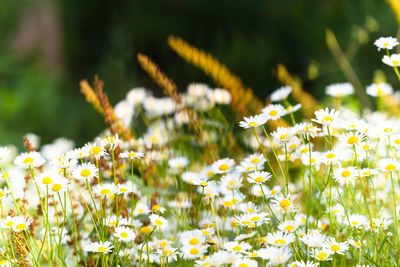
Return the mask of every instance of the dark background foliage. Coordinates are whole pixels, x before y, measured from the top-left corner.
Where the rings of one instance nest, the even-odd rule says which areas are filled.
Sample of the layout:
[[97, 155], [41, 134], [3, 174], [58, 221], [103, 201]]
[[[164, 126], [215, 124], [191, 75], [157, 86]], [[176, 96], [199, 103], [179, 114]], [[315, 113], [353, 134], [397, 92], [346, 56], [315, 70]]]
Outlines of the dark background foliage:
[[[142, 52], [150, 56], [168, 76], [172, 78], [182, 92], [190, 82], [204, 82], [214, 87], [213, 81], [201, 71], [185, 62], [168, 47], [166, 40], [169, 34], [178, 35], [190, 43], [212, 54], [251, 87], [260, 98], [264, 99], [275, 89], [281, 85], [273, 74], [278, 63], [286, 65], [289, 71], [302, 79], [305, 88], [321, 100], [326, 84], [346, 81], [333, 58], [325, 42], [325, 33], [328, 28], [333, 31], [344, 50], [349, 47], [356, 52], [350, 60], [363, 85], [371, 84], [375, 69], [385, 69], [380, 62], [381, 56], [373, 45], [373, 41], [380, 36], [395, 36], [398, 26], [393, 12], [385, 1], [379, 0], [282, 0], [278, 1], [244, 0], [195, 0], [191, 1], [177, 0], [160, 1], [148, 0], [115, 0], [66, 0], [44, 1], [17, 0], [0, 2], [0, 29], [2, 33], [0, 48], [0, 143], [22, 144], [21, 136], [28, 132], [39, 134], [44, 142], [49, 142], [60, 135], [70, 138], [80, 144], [91, 139], [105, 127], [103, 120], [84, 99], [79, 90], [79, 81], [86, 78], [92, 80], [95, 73], [105, 82], [105, 89], [113, 105], [123, 98], [130, 88], [144, 86], [158, 96], [162, 93], [154, 82], [141, 70], [136, 60], [136, 53]], [[394, 76], [386, 69], [388, 79], [396, 87]]]

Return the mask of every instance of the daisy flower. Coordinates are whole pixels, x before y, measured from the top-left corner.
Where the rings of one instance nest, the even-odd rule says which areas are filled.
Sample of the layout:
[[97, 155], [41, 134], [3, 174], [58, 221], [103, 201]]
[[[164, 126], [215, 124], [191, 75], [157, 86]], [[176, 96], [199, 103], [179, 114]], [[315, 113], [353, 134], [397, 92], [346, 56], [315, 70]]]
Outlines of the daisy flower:
[[144, 157], [144, 153], [140, 152], [138, 152], [130, 150], [131, 151], [127, 151], [119, 154], [119, 157], [122, 158], [126, 158], [131, 160], [136, 159], [140, 159]]
[[345, 144], [352, 145], [358, 145], [362, 143], [360, 142], [363, 142], [365, 138], [365, 135], [361, 133], [357, 132], [347, 132], [340, 136], [340, 138]]
[[308, 135], [309, 136], [314, 138], [321, 129], [315, 126], [310, 123], [306, 123], [302, 125], [301, 124], [300, 132], [303, 133], [308, 139]]
[[381, 97], [393, 94], [393, 89], [391, 85], [384, 83], [376, 83], [369, 85], [366, 89], [367, 94], [374, 97]]
[[343, 186], [343, 185], [347, 185], [353, 183], [354, 179], [355, 180], [358, 173], [356, 168], [354, 167], [348, 167], [346, 168], [338, 168], [334, 170], [334, 174], [333, 176], [336, 182]]
[[290, 234], [278, 231], [279, 232], [272, 233], [268, 233], [266, 237], [268, 243], [271, 245], [279, 247], [286, 246], [295, 241], [295, 236], [292, 234]]
[[94, 143], [90, 143], [86, 144], [84, 148], [88, 153], [88, 154], [92, 156], [97, 160], [101, 159], [100, 158], [105, 156], [108, 155], [103, 146], [101, 140]]
[[182, 245], [183, 246], [198, 246], [203, 245], [206, 239], [204, 235], [202, 235], [202, 232], [198, 230], [194, 230], [190, 231], [186, 231], [181, 233], [180, 238], [180, 242]]
[[116, 147], [122, 143], [122, 142], [119, 138], [118, 134], [114, 134], [116, 135], [104, 137], [102, 141], [104, 145], [104, 147], [108, 147], [111, 150], [115, 150]]
[[300, 225], [299, 223], [293, 220], [287, 220], [283, 222], [282, 222], [278, 225], [278, 229], [286, 233], [292, 233], [296, 231], [296, 230]]
[[271, 132], [272, 137], [273, 137], [275, 142], [280, 143], [285, 143], [289, 142], [294, 133], [293, 128], [289, 127], [288, 128], [284, 127], [278, 127], [272, 134]]
[[332, 255], [331, 250], [323, 249], [316, 249], [311, 251], [313, 258], [319, 261], [327, 261], [331, 260], [330, 256]]
[[259, 114], [261, 115], [250, 116], [249, 118], [245, 117], [242, 119], [244, 120], [239, 122], [239, 126], [246, 129], [251, 128], [259, 127], [259, 126], [263, 125], [267, 122], [268, 118], [263, 114]]
[[58, 177], [54, 177], [51, 184], [41, 185], [40, 187], [42, 192], [52, 195], [56, 194], [61, 193], [67, 190], [69, 186], [70, 182], [69, 180], [63, 177], [59, 176]]
[[285, 99], [289, 96], [292, 91], [292, 87], [288, 86], [284, 86], [275, 90], [270, 96], [271, 101], [273, 102], [277, 102], [281, 101]]
[[23, 231], [27, 229], [33, 221], [33, 219], [31, 218], [26, 217], [22, 216], [16, 216], [18, 217], [13, 217], [13, 222], [12, 227], [15, 232]]
[[247, 176], [247, 180], [251, 183], [261, 184], [267, 181], [271, 178], [271, 174], [267, 172], [263, 171], [255, 171], [257, 172], [250, 173], [248, 177]]
[[232, 170], [235, 164], [234, 160], [229, 158], [223, 158], [225, 159], [221, 159], [213, 163], [212, 166], [211, 165], [213, 171], [218, 174], [221, 174], [229, 172]]
[[186, 259], [190, 259], [201, 258], [207, 250], [207, 246], [186, 246], [182, 247], [182, 257]]
[[115, 231], [113, 235], [122, 241], [126, 242], [130, 242], [130, 241], [135, 239], [136, 236], [133, 230], [130, 228], [124, 226], [120, 226], [115, 228]]
[[242, 258], [235, 261], [232, 266], [235, 267], [258, 267], [258, 263], [257, 261], [245, 258]]
[[326, 94], [327, 94], [334, 97], [341, 97], [354, 94], [354, 88], [352, 84], [348, 83], [339, 83], [335, 84], [332, 84], [326, 87]]
[[98, 169], [94, 164], [90, 163], [82, 163], [84, 164], [75, 167], [72, 171], [72, 177], [79, 180], [86, 180], [86, 179], [90, 180], [94, 178], [98, 178], [98, 173], [99, 173]]
[[391, 172], [396, 171], [398, 170], [400, 166], [400, 162], [398, 160], [394, 159], [381, 159], [378, 164], [380, 170], [384, 171], [385, 172]]
[[110, 183], [108, 184], [100, 184], [96, 185], [93, 189], [93, 193], [97, 196], [102, 197], [110, 197], [116, 193], [117, 189], [115, 185]]
[[295, 208], [291, 199], [290, 198], [290, 194], [287, 195], [287, 197], [284, 197], [282, 194], [277, 196], [272, 201], [274, 204], [275, 209], [282, 213], [294, 212]]
[[117, 187], [117, 194], [119, 195], [124, 194], [128, 194], [134, 191], [135, 190], [136, 192], [136, 185], [132, 185], [132, 184], [133, 183], [129, 182], [125, 184], [117, 184], [116, 189]]
[[157, 227], [161, 230], [165, 229], [168, 225], [168, 221], [164, 218], [163, 217], [156, 214], [153, 214], [149, 216], [150, 220], [152, 225]]
[[207, 97], [213, 102], [217, 104], [222, 104], [227, 105], [231, 102], [232, 98], [230, 93], [226, 90], [221, 88], [217, 88], [213, 90], [209, 90], [207, 93]]
[[271, 104], [264, 108], [262, 111], [268, 119], [275, 120], [279, 119], [280, 118], [285, 115], [286, 115], [286, 110], [282, 105], [278, 104]]
[[355, 214], [357, 215], [349, 215], [349, 221], [345, 220], [345, 223], [348, 224], [349, 224], [350, 221], [350, 226], [356, 228], [360, 228], [364, 227], [368, 225], [368, 220], [365, 216]]
[[286, 107], [286, 114], [290, 114], [295, 112], [301, 108], [302, 106], [302, 105], [298, 103], [299, 104], [293, 105], [295, 106], [290, 105]]
[[285, 265], [290, 258], [291, 256], [290, 250], [286, 247], [268, 247], [270, 248], [260, 249], [259, 252], [261, 258], [269, 260], [271, 265]]
[[26, 169], [31, 168], [38, 167], [44, 164], [45, 163], [45, 159], [41, 156], [41, 154], [35, 151], [31, 151], [33, 152], [26, 152], [21, 154], [15, 158], [14, 163], [16, 165], [19, 167], [26, 168]]
[[111, 242], [109, 241], [104, 241], [106, 242], [99, 241], [101, 242], [95, 242], [87, 244], [84, 248], [85, 251], [89, 252], [98, 253], [102, 253], [107, 254], [111, 252], [113, 247]]
[[382, 62], [392, 67], [399, 67], [400, 65], [400, 54], [393, 54], [389, 56], [387, 55], [386, 55], [383, 57]]
[[244, 253], [244, 252], [249, 250], [252, 248], [251, 245], [245, 242], [231, 241], [229, 242], [227, 242], [223, 245], [225, 249], [231, 252], [238, 253]]
[[357, 241], [353, 239], [350, 239], [346, 242], [352, 246], [356, 248], [360, 248], [362, 247], [362, 243], [361, 241]]
[[170, 159], [168, 162], [169, 167], [172, 169], [181, 169], [187, 167], [190, 162], [186, 157], [178, 157], [176, 158]]
[[54, 172], [44, 171], [46, 172], [41, 173], [36, 177], [35, 178], [36, 183], [40, 186], [45, 186], [43, 187], [50, 186], [53, 182], [55, 180], [61, 178], [61, 177], [58, 173]]
[[335, 110], [336, 109], [329, 110], [329, 108], [324, 108], [326, 109], [321, 109], [315, 112], [316, 119], [312, 119], [312, 121], [325, 126], [329, 126], [338, 123], [339, 119], [340, 112]]
[[375, 47], [376, 45], [378, 49], [378, 51], [382, 49], [392, 49], [398, 45], [399, 43], [397, 39], [393, 37], [379, 37], [374, 43]]
[[326, 240], [326, 236], [319, 231], [321, 230], [316, 229], [314, 230], [309, 230], [307, 233], [300, 237], [301, 241], [306, 245], [311, 248], [318, 248], [322, 246], [325, 242]]
[[347, 251], [349, 248], [348, 244], [345, 242], [337, 242], [334, 237], [330, 237], [323, 246], [326, 250], [328, 250], [333, 254], [339, 254], [343, 255], [345, 251]]

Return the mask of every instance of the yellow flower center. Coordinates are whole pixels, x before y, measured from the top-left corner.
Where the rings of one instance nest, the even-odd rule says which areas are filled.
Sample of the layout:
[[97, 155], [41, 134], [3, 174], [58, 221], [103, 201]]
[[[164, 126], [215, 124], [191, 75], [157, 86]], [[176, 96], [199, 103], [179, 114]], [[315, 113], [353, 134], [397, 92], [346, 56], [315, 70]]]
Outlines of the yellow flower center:
[[200, 243], [200, 240], [197, 238], [192, 238], [189, 242], [190, 245], [196, 245]]
[[200, 252], [198, 248], [192, 248], [192, 250], [191, 248], [189, 252], [193, 255], [195, 255], [199, 253]]
[[290, 232], [294, 230], [294, 226], [290, 225], [289, 225], [284, 228], [287, 232]]
[[123, 232], [119, 235], [124, 238], [128, 237], [128, 234], [125, 232]]
[[4, 260], [0, 260], [0, 264], [4, 264], [7, 263], [7, 259], [2, 259]]
[[347, 170], [343, 171], [341, 175], [344, 177], [349, 177], [351, 174], [351, 172]]
[[255, 167], [254, 166], [250, 166], [246, 168], [246, 171], [250, 171], [255, 169]]
[[201, 182], [200, 185], [204, 187], [208, 186], [208, 183], [206, 182]]
[[90, 170], [86, 169], [85, 169], [81, 171], [81, 176], [84, 177], [89, 177], [91, 173]]
[[16, 228], [16, 229], [21, 230], [25, 229], [27, 226], [26, 225], [22, 223], [22, 224], [17, 225]]
[[264, 178], [262, 177], [256, 177], [255, 180], [257, 182], [263, 182], [264, 180]]
[[400, 143], [400, 139], [395, 139], [394, 142], [395, 144], [399, 145]]
[[392, 61], [393, 65], [399, 65], [399, 61], [398, 60], [394, 60]]
[[228, 170], [229, 169], [229, 165], [225, 163], [224, 163], [219, 166], [219, 170], [224, 171]]
[[[363, 145], [362, 148], [363, 150], [367, 150], [371, 147], [368, 145]], [[399, 139], [399, 141], [400, 141], [400, 140]]]
[[288, 200], [285, 199], [280, 202], [280, 206], [283, 208], [286, 208], [290, 206], [291, 204], [292, 203]]
[[47, 185], [52, 183], [52, 179], [50, 177], [46, 177], [42, 179], [42, 183]]
[[280, 136], [280, 140], [283, 140], [289, 137], [287, 134], [283, 134]]
[[144, 228], [143, 226], [140, 230], [141, 233], [144, 234], [148, 234], [152, 232], [152, 229], [150, 227], [146, 226]]
[[245, 263], [241, 263], [237, 266], [242, 267], [249, 267], [249, 265]]
[[396, 170], [396, 169], [395, 165], [391, 164], [389, 164], [384, 168], [388, 171], [392, 171]]
[[356, 242], [355, 240], [354, 245], [358, 247], [361, 246], [361, 243], [357, 241]]
[[34, 161], [34, 159], [30, 157], [28, 157], [24, 159], [23, 163], [26, 164], [33, 163]]
[[120, 188], [119, 191], [122, 192], [126, 192], [129, 190], [126, 188]]
[[294, 143], [290, 145], [289, 148], [289, 149], [293, 149], [297, 147], [297, 144]]
[[251, 122], [247, 124], [249, 125], [247, 126], [252, 127], [256, 127], [258, 124], [255, 122]]
[[278, 111], [274, 110], [271, 110], [269, 113], [270, 116], [277, 116], [278, 115]]
[[112, 191], [110, 189], [104, 188], [106, 189], [102, 189], [100, 192], [100, 194], [105, 195], [110, 193]]
[[102, 149], [98, 146], [93, 146], [91, 150], [92, 154], [96, 155], [102, 152]]
[[277, 239], [275, 242], [276, 245], [285, 245], [286, 243], [287, 242], [283, 239]]
[[254, 164], [259, 162], [262, 161], [258, 158], [253, 158], [251, 161], [251, 163], [252, 163]]
[[130, 152], [132, 153], [128, 153], [128, 157], [135, 157], [136, 155], [136, 153]]
[[329, 116], [327, 116], [323, 118], [322, 121], [323, 122], [330, 122], [330, 123], [334, 120]]
[[355, 136], [352, 136], [348, 138], [348, 141], [347, 139], [348, 144], [353, 144], [358, 143], [359, 139], [359, 138]]
[[206, 235], [210, 235], [210, 232], [206, 230], [205, 230], [201, 232], [203, 233], [201, 234]]
[[53, 184], [52, 188], [50, 189], [53, 191], [58, 192], [60, 189], [61, 191], [62, 185], [60, 184]]
[[228, 183], [229, 186], [234, 186], [235, 184], [235, 182], [233, 181], [231, 181], [229, 182]]
[[388, 42], [384, 43], [383, 46], [386, 46], [384, 47], [389, 46], [389, 43]]
[[352, 225], [358, 225], [358, 222], [356, 221], [351, 222]]
[[327, 257], [328, 256], [327, 253], [323, 252], [320, 252], [317, 256], [318, 259], [321, 260], [325, 260]]
[[339, 246], [335, 244], [331, 246], [331, 250], [335, 252], [336, 252], [340, 250], [340, 246]]
[[157, 219], [156, 218], [155, 222], [158, 226], [162, 226], [163, 224], [163, 222], [161, 220]]
[[238, 246], [233, 247], [232, 250], [235, 251], [241, 251], [242, 249], [242, 247], [237, 245]]
[[10, 226], [14, 225], [14, 222], [12, 221], [10, 221], [6, 223], [6, 226]]
[[252, 221], [259, 221], [262, 219], [260, 217], [254, 216], [256, 217], [252, 217], [251, 220]]
[[103, 246], [100, 247], [96, 249], [98, 250], [96, 251], [101, 252], [106, 252], [107, 250], [107, 248]]
[[327, 153], [327, 158], [331, 159], [335, 158], [335, 154], [331, 153], [329, 153], [328, 155]]

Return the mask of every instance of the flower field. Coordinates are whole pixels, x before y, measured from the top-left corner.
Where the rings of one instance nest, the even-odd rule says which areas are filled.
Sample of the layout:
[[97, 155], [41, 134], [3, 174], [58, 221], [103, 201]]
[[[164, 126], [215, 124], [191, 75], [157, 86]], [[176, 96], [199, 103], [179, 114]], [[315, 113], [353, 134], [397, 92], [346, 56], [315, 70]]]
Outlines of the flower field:
[[[400, 102], [392, 86], [377, 78], [361, 92], [350, 83], [340, 82], [325, 87], [326, 98], [324, 106], [293, 82], [275, 90], [264, 104], [236, 76], [210, 55], [194, 47], [177, 37], [169, 37], [168, 44], [185, 60], [200, 68], [220, 86], [216, 88], [194, 82], [182, 93], [147, 55], [138, 54], [139, 64], [163, 90], [164, 97], [153, 97], [149, 90], [140, 87], [129, 90], [125, 98], [113, 107], [110, 103], [103, 82], [96, 76], [92, 84], [85, 80], [80, 85], [85, 98], [104, 118], [108, 128], [81, 147], [75, 147], [71, 141], [61, 138], [43, 146], [38, 145], [38, 137], [31, 134], [24, 137], [25, 151], [17, 151], [12, 145], [0, 147], [1, 205], [0, 266], [228, 266], [243, 267], [266, 266], [397, 266], [400, 259], [399, 209], [400, 203]], [[399, 77], [400, 55], [390, 52], [400, 44], [395, 37], [381, 37], [374, 43], [389, 74]], [[365, 109], [356, 96], [361, 93], [374, 101], [375, 110]], [[293, 81], [285, 68], [281, 66], [280, 74]]]

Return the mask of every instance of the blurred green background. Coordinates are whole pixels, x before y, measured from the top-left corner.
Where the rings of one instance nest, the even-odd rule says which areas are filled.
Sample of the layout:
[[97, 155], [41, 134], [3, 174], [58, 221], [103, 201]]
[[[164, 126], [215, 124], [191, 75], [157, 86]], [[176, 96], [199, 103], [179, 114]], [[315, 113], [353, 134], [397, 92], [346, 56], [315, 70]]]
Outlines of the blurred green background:
[[305, 89], [321, 99], [327, 84], [347, 81], [339, 69], [325, 42], [326, 29], [330, 28], [335, 34], [342, 48], [350, 54], [352, 64], [364, 86], [371, 84], [375, 69], [384, 69], [391, 84], [396, 88], [395, 75], [380, 62], [382, 54], [377, 52], [372, 42], [379, 36], [396, 36], [398, 26], [395, 16], [388, 3], [382, 0], [281, 0], [277, 1], [237, 0], [194, 0], [190, 1], [178, 0], [159, 1], [149, 0], [54, 0], [5, 0], [0, 2], [0, 28], [2, 35], [0, 47], [0, 143], [22, 145], [21, 136], [30, 131], [40, 135], [44, 144], [62, 136], [72, 139], [79, 145], [93, 138], [105, 127], [102, 117], [85, 101], [79, 90], [79, 81], [86, 78], [92, 81], [94, 73], [105, 81], [105, 89], [113, 105], [123, 98], [130, 88], [144, 86], [159, 96], [161, 92], [157, 86], [140, 68], [136, 60], [136, 53], [142, 52], [150, 56], [168, 76], [172, 78], [182, 92], [190, 82], [204, 82], [214, 86], [213, 81], [200, 70], [185, 62], [168, 47], [166, 40], [169, 34], [178, 35], [190, 43], [212, 54], [251, 87], [260, 98], [264, 99], [280, 85], [273, 72], [278, 63], [286, 65], [290, 72], [303, 79]]

